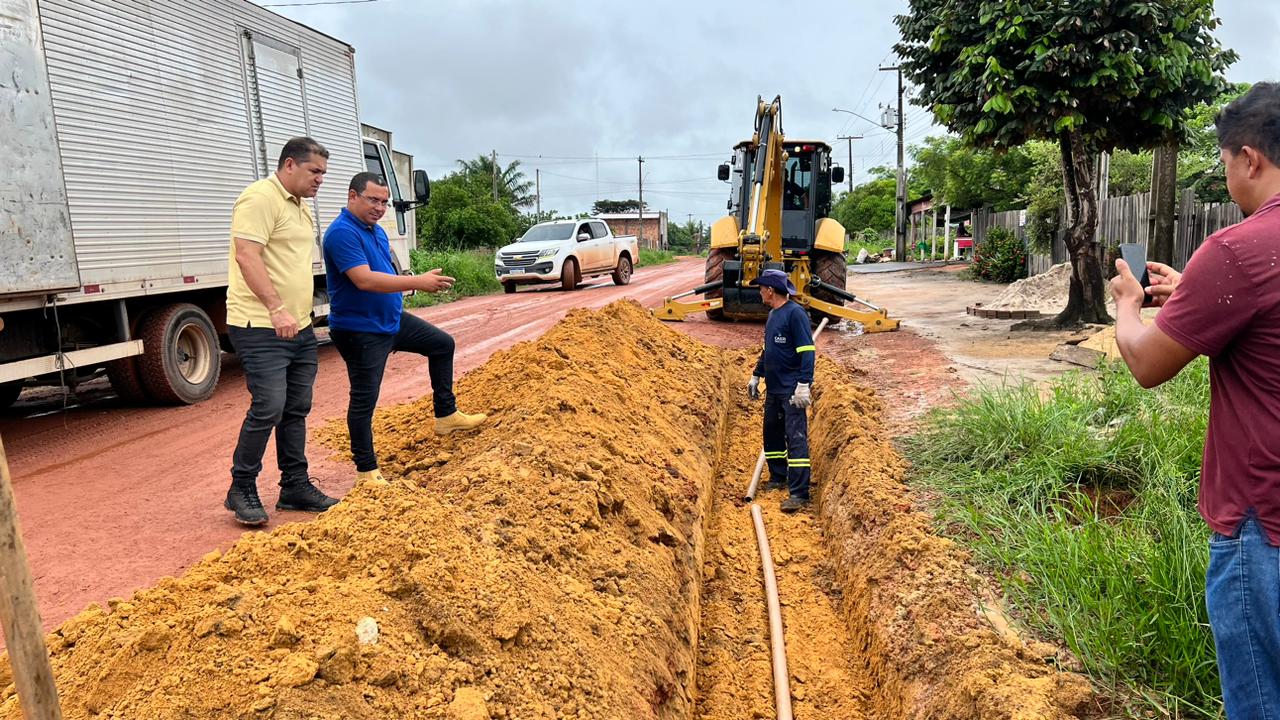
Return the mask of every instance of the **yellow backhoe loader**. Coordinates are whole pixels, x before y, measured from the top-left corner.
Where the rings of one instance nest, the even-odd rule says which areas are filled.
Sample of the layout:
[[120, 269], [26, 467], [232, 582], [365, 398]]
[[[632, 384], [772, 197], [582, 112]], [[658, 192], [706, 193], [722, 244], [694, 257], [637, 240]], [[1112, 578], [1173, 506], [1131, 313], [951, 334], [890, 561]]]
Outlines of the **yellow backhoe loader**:
[[[799, 293], [794, 299], [807, 309], [816, 324], [822, 317], [859, 321], [868, 333], [896, 330], [900, 321], [888, 317], [887, 311], [861, 300], [846, 290], [845, 228], [829, 215], [833, 185], [843, 181], [843, 168], [832, 166], [830, 145], [816, 141], [788, 141], [783, 134], [780, 96], [769, 104], [758, 98], [753, 139], [737, 144], [731, 162], [719, 167], [719, 180], [732, 182], [728, 215], [713, 223], [703, 285], [668, 299], [654, 313], [661, 320], [681, 321], [690, 315], [705, 311], [711, 319], [764, 319], [768, 313], [757, 288], [749, 284], [765, 269], [778, 268], [788, 273]], [[694, 295], [703, 295], [702, 301], [682, 301]]]

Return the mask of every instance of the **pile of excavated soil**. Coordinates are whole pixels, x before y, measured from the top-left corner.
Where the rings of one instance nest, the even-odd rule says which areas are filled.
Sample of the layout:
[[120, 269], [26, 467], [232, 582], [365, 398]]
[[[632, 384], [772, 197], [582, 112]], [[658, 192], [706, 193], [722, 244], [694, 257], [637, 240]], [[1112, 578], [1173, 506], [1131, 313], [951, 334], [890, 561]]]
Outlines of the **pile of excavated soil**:
[[[1037, 310], [1046, 315], [1054, 315], [1065, 309], [1068, 301], [1071, 276], [1071, 263], [1064, 262], [1052, 266], [1046, 272], [1016, 281], [990, 302], [982, 306], [986, 309], [1005, 310]], [[1108, 293], [1108, 307], [1113, 306]]]
[[[624, 301], [595, 312], [575, 311], [543, 337], [497, 354], [456, 387], [463, 405], [490, 413], [491, 423], [471, 436], [434, 436], [430, 399], [393, 409], [378, 422], [377, 441], [391, 485], [360, 487], [315, 521], [247, 535], [223, 554], [213, 553], [180, 577], [78, 614], [47, 637], [67, 718], [505, 718], [687, 718], [692, 713], [702, 565], [701, 521], [722, 436], [724, 355], [658, 323], [636, 304]], [[17, 718], [20, 712], [5, 662], [0, 717]]]
[[[225, 553], [212, 553], [180, 577], [80, 613], [47, 637], [66, 718], [263, 718], [337, 720], [369, 718], [607, 720], [767, 717], [773, 710], [759, 569], [746, 508], [731, 506], [758, 449], [759, 408], [740, 399], [751, 358], [702, 345], [659, 323], [634, 302], [618, 302], [598, 311], [574, 311], [544, 336], [497, 354], [456, 386], [462, 405], [490, 413], [491, 422], [470, 435], [435, 436], [429, 398], [380, 413], [375, 422], [376, 441], [390, 484], [360, 486], [317, 520], [246, 535]], [[1068, 718], [1090, 701], [1086, 681], [1051, 664], [1054, 648], [1026, 643], [980, 618], [979, 582], [957, 546], [932, 534], [927, 517], [912, 510], [900, 460], [883, 434], [873, 393], [851, 385], [825, 358], [819, 365], [811, 438], [818, 517], [776, 513], [778, 494], [762, 497], [775, 550], [797, 707], [810, 718]], [[0, 718], [19, 718], [20, 710], [6, 660], [0, 663]]]
[[879, 423], [878, 401], [870, 392], [846, 382], [829, 364], [820, 363], [815, 385], [815, 419], [811, 440], [811, 458], [819, 484], [819, 515], [838, 586], [843, 593], [842, 609], [854, 646], [859, 648], [880, 697], [881, 717], [974, 719], [978, 720], [1060, 720], [1088, 712], [1095, 701], [1089, 683], [1080, 675], [1059, 669], [1056, 647], [1025, 639], [1004, 627], [998, 633], [990, 617], [997, 601], [980, 593], [985, 584], [975, 573], [966, 550], [932, 532], [930, 516], [913, 509], [913, 499], [903, 480], [906, 464], [893, 450]]

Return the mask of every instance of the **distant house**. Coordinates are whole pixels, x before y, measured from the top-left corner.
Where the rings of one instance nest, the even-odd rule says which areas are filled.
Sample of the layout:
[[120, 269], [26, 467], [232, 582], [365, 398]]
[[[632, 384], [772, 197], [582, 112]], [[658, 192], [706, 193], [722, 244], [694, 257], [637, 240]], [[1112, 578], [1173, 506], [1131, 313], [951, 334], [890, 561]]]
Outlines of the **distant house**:
[[664, 250], [668, 248], [668, 217], [666, 211], [644, 211], [642, 220], [640, 213], [609, 213], [596, 216], [607, 221], [614, 235], [636, 235], [639, 239], [641, 248]]

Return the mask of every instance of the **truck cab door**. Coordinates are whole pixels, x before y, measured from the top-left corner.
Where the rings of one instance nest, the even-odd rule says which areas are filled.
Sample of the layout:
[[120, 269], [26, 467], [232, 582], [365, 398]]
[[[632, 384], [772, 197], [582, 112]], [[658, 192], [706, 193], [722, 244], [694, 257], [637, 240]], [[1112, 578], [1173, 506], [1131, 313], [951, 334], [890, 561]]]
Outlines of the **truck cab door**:
[[583, 222], [578, 225], [574, 235], [576, 242], [575, 254], [578, 259], [580, 268], [583, 272], [592, 271], [599, 267], [599, 253], [598, 249], [599, 241], [594, 237], [589, 222]]
[[610, 235], [608, 228], [603, 222], [595, 221], [590, 223], [596, 255], [596, 268], [612, 268], [615, 264], [616, 242]]
[[414, 245], [414, 240], [408, 230], [405, 215], [394, 210], [395, 204], [403, 199], [403, 195], [391, 156], [385, 144], [380, 140], [364, 138], [362, 143], [365, 171], [381, 176], [387, 182], [391, 197], [392, 206], [378, 223], [387, 234], [392, 252], [393, 260], [402, 274], [410, 268], [410, 251]]

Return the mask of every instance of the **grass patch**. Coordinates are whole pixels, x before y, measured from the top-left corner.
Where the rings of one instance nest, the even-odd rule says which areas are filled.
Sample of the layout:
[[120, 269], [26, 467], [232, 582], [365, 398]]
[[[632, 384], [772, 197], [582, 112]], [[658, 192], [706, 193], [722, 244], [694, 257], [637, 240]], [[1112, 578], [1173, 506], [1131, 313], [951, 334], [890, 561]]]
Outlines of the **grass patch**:
[[1069, 373], [1044, 390], [1031, 384], [981, 391], [958, 406], [933, 412], [921, 433], [907, 442], [917, 483], [938, 492], [937, 513], [942, 527], [968, 544], [997, 577], [1017, 614], [1033, 629], [1064, 642], [1081, 659], [1090, 675], [1103, 685], [1135, 690], [1171, 716], [1215, 717], [1222, 707], [1212, 639], [1203, 600], [1209, 531], [1197, 514], [1196, 501], [1208, 403], [1207, 362], [1201, 358], [1155, 392], [1141, 389], [1121, 364], [1106, 365], [1097, 376]]
[[668, 263], [676, 261], [676, 254], [669, 250], [656, 250], [645, 248], [640, 248], [639, 252], [640, 256], [636, 266], [643, 267]]
[[406, 299], [406, 307], [426, 307], [450, 302], [463, 297], [501, 292], [502, 288], [494, 273], [494, 251], [485, 249], [460, 250], [452, 249], [419, 249], [411, 250], [411, 268], [416, 275], [441, 267], [444, 275], [455, 278], [456, 282], [449, 291], [438, 293], [416, 293]]
[[878, 240], [870, 242], [851, 240], [846, 244], [846, 256], [849, 262], [853, 264], [861, 250], [865, 249], [869, 255], [878, 255], [886, 248], [891, 248], [895, 245], [891, 239], [887, 244]]

